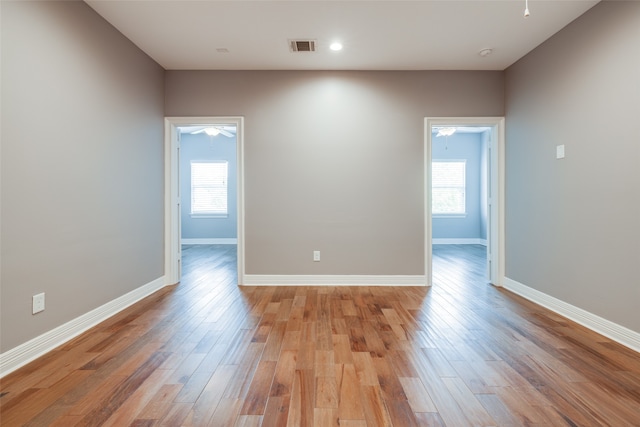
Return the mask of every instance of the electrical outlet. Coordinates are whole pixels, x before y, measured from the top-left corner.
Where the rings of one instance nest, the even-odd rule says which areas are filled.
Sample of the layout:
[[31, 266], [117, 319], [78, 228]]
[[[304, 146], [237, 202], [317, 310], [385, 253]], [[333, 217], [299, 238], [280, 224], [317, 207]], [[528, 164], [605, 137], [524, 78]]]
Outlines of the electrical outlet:
[[44, 311], [45, 307], [45, 293], [39, 293], [41, 294], [34, 295], [32, 298], [32, 313], [35, 314]]
[[313, 261], [315, 262], [319, 262], [320, 260], [320, 251], [316, 251], [318, 250], [314, 251], [313, 252]]

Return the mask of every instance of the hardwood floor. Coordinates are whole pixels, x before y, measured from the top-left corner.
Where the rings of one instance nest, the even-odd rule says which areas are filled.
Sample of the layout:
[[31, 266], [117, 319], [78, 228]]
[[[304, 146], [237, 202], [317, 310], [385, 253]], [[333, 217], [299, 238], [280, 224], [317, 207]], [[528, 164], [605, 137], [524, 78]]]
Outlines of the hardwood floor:
[[434, 247], [434, 285], [430, 287], [236, 287], [235, 246], [189, 246], [184, 249], [183, 282], [155, 294], [36, 361], [0, 380], [0, 425], [5, 426], [344, 426], [640, 426], [640, 355], [506, 291], [485, 284], [484, 247], [447, 245]]

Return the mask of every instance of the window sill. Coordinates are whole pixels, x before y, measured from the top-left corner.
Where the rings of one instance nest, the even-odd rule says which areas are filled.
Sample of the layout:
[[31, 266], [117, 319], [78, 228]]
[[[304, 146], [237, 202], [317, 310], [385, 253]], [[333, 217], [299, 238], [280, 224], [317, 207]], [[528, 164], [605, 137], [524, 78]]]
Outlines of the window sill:
[[191, 218], [198, 219], [223, 219], [228, 218], [228, 214], [190, 214]]
[[468, 217], [467, 216], [467, 214], [432, 214], [432, 218], [438, 218], [449, 219], [460, 218], [460, 219]]

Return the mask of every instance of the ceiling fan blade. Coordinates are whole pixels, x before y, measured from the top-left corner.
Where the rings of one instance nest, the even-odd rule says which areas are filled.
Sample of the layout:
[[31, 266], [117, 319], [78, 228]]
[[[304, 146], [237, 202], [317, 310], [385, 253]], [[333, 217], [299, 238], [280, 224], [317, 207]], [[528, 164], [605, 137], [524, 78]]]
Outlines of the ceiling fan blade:
[[216, 135], [221, 134], [227, 137], [234, 137], [236, 129], [235, 126], [213, 126], [209, 125], [195, 131], [190, 132], [190, 134], [195, 134], [206, 133], [211, 136], [215, 136]]

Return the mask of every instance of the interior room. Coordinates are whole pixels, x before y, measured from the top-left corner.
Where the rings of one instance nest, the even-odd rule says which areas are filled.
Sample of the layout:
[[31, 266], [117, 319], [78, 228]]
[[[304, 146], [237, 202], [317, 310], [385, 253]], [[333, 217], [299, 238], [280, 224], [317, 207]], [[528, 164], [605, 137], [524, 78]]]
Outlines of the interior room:
[[[484, 127], [460, 127], [455, 129], [454, 134], [437, 136], [439, 132], [435, 132], [436, 137], [432, 141], [432, 163], [439, 163], [432, 170], [432, 179], [433, 193], [437, 192], [436, 188], [442, 188], [441, 193], [443, 198], [442, 205], [436, 206], [436, 200], [432, 201], [433, 212], [432, 239], [434, 244], [478, 244], [486, 246], [487, 234], [487, 153], [488, 147], [487, 143], [491, 130]], [[458, 186], [458, 198], [451, 199], [451, 186]], [[437, 184], [435, 169], [438, 168]]]
[[[0, 417], [3, 425], [75, 425], [296, 426], [635, 425], [640, 411], [640, 290], [637, 267], [640, 260], [640, 137], [636, 124], [640, 103], [640, 2], [607, 0], [437, 1], [54, 1], [1, 0], [0, 5]], [[440, 179], [437, 190], [431, 185], [441, 174], [459, 169], [464, 162], [465, 187]], [[489, 126], [493, 130], [438, 136], [431, 131], [451, 127]], [[180, 175], [193, 169], [206, 178]], [[207, 225], [181, 224], [180, 217]], [[464, 143], [477, 151], [459, 151]]]
[[[181, 200], [181, 245], [206, 244], [237, 244], [237, 204], [236, 127], [227, 125], [204, 127], [200, 126], [180, 127], [180, 172], [179, 176]], [[211, 199], [209, 191], [215, 192], [214, 202], [221, 200], [219, 204], [210, 205], [205, 203]], [[194, 194], [193, 189], [202, 188], [203, 194]], [[214, 182], [207, 181], [207, 177], [214, 180]], [[213, 167], [211, 174], [207, 168]], [[202, 175], [194, 175], [201, 170]]]
[[[489, 202], [488, 183], [490, 142], [493, 129], [485, 126], [460, 126], [458, 127], [436, 127], [432, 128], [431, 170], [432, 240], [432, 268], [439, 276], [450, 274], [446, 270], [461, 270], [460, 264], [453, 264], [444, 261], [446, 253], [449, 259], [455, 254], [456, 258], [464, 259], [469, 254], [479, 258], [477, 268], [484, 271], [486, 282], [490, 282], [487, 258], [491, 251], [487, 248]], [[443, 279], [437, 279], [432, 283], [447, 283]]]

